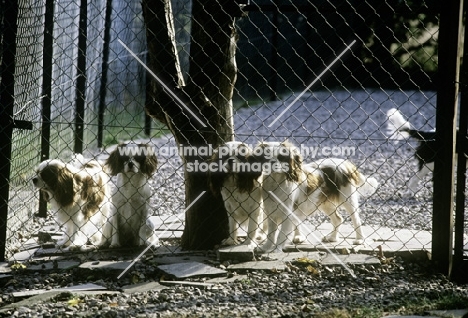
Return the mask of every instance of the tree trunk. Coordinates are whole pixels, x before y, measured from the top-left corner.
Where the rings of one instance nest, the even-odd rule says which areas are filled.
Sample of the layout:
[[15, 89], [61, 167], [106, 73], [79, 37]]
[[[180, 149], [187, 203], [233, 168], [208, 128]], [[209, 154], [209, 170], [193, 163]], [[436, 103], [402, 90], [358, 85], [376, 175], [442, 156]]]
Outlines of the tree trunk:
[[[178, 100], [184, 101], [182, 105], [158, 83], [154, 79], [148, 87], [148, 102], [145, 108], [149, 114], [167, 125], [170, 129], [178, 144], [183, 147], [215, 147], [222, 143], [233, 139], [232, 98], [237, 70], [235, 62], [235, 53], [237, 36], [235, 30], [235, 18], [226, 13], [223, 2], [231, 4], [231, 0], [221, 0], [193, 1], [190, 59], [190, 69], [186, 86], [184, 86], [176, 49], [170, 0], [143, 0], [143, 9], [147, 31], [149, 66], [152, 70], [175, 94]], [[181, 244], [184, 249], [211, 249], [228, 235], [228, 227], [227, 216], [222, 199], [213, 195], [209, 190], [206, 172], [189, 172], [187, 165], [204, 161], [208, 158], [202, 155], [194, 156], [182, 156], [185, 172], [185, 184], [186, 206], [192, 206], [186, 212], [186, 222]], [[193, 201], [206, 191], [196, 202]]]

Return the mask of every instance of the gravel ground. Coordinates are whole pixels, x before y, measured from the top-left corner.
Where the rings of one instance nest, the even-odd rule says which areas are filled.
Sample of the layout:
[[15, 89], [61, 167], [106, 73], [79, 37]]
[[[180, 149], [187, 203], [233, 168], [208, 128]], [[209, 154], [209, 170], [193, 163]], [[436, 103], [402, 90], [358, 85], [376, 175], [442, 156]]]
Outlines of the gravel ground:
[[[429, 264], [410, 264], [397, 259], [389, 264], [374, 266], [355, 265], [351, 267], [358, 278], [354, 278], [340, 267], [324, 267], [316, 264], [313, 269], [294, 263], [284, 272], [273, 272], [251, 271], [244, 273], [229, 273], [233, 277], [239, 276], [238, 281], [217, 285], [209, 290], [199, 287], [172, 287], [131, 294], [122, 293], [98, 295], [79, 296], [64, 293], [44, 302], [31, 302], [18, 308], [1, 311], [0, 316], [7, 317], [69, 317], [73, 316], [88, 317], [306, 317], [310, 316], [323, 317], [380, 317], [391, 314], [421, 314], [430, 309], [441, 308], [438, 304], [443, 300], [450, 300], [450, 308], [467, 308], [468, 300], [468, 291], [467, 286], [456, 285], [440, 275], [431, 273]], [[122, 286], [136, 281], [131, 277], [117, 281], [104, 277], [99, 277], [96, 273], [85, 275], [77, 270], [65, 273], [35, 274], [18, 273], [3, 286], [3, 295], [0, 301], [6, 304], [13, 301], [10, 292], [20, 290], [61, 287], [74, 284], [93, 282], [107, 287], [113, 290], [120, 290]], [[137, 275], [143, 281], [158, 280], [160, 274], [154, 271], [154, 267], [143, 263], [133, 275]]]
[[[358, 278], [354, 278], [340, 267], [334, 268], [316, 265], [313, 269], [294, 263], [284, 272], [251, 271], [246, 273], [229, 272], [232, 277], [242, 275], [239, 280], [209, 289], [190, 287], [176, 287], [142, 293], [75, 297], [75, 302], [69, 302], [71, 296], [65, 293], [52, 301], [36, 304], [32, 303], [18, 309], [3, 312], [3, 316], [26, 317], [61, 317], [65, 316], [104, 317], [301, 317], [330, 313], [327, 317], [378, 317], [384, 314], [413, 312], [409, 303], [424, 303], [423, 309], [428, 309], [444, 298], [462, 298], [468, 308], [468, 285], [456, 285], [440, 275], [432, 273], [430, 263], [409, 263], [397, 258], [379, 266], [356, 265], [351, 267]], [[362, 202], [362, 223], [395, 228], [407, 228], [417, 230], [431, 230], [431, 215], [432, 205], [430, 176], [421, 183], [421, 190], [414, 196], [407, 195], [405, 183], [416, 170], [416, 163], [412, 156], [416, 143], [412, 141], [395, 143], [387, 140], [385, 133], [386, 110], [398, 107], [416, 128], [430, 129], [434, 127], [435, 105], [435, 92], [370, 91], [349, 91], [307, 93], [270, 127], [268, 127], [296, 96], [290, 97], [284, 101], [238, 109], [235, 115], [236, 138], [253, 145], [262, 140], [289, 140], [299, 146], [327, 147], [355, 146], [355, 153], [347, 157], [357, 164], [364, 173], [376, 177], [381, 184], [376, 193]], [[1, 291], [0, 306], [15, 301], [9, 293], [22, 290], [61, 287], [87, 282], [101, 284], [112, 290], [119, 290], [125, 285], [131, 284], [136, 274], [139, 281], [159, 281], [160, 275], [152, 265], [143, 261], [128, 277], [118, 280], [96, 274], [87, 276], [76, 269], [60, 273], [15, 273], [13, 278], [0, 281]], [[184, 210], [183, 170], [180, 159], [170, 155], [159, 153], [160, 170], [150, 182], [155, 194], [151, 203], [156, 215], [177, 215]], [[176, 147], [172, 138], [153, 139], [157, 148]], [[328, 220], [322, 216], [315, 216], [310, 221], [317, 225]], [[312, 156], [306, 156], [305, 161], [313, 161]], [[316, 158], [325, 157], [321, 153]]]

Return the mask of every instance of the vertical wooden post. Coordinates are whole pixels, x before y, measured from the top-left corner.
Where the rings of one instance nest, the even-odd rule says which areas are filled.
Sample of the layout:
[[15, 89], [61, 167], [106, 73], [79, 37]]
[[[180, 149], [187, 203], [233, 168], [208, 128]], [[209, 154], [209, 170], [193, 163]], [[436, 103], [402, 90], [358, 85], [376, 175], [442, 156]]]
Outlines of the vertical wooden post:
[[[41, 139], [41, 161], [49, 158], [50, 147], [51, 115], [52, 82], [52, 71], [53, 49], [53, 31], [54, 1], [52, 0], [46, 0], [44, 27], [44, 38], [43, 61], [42, 102], [42, 116]], [[38, 214], [37, 212], [36, 217], [47, 217], [47, 201], [43, 198], [43, 194], [41, 190], [40, 195]]]
[[17, 29], [18, 5], [18, 1], [9, 1], [3, 10], [4, 16], [2, 17], [4, 22], [3, 29], [3, 53], [0, 68], [0, 138], [2, 142], [0, 145], [0, 262], [5, 261], [6, 241], [8, 210], [10, 173], [11, 165], [12, 135], [14, 125], [13, 121], [15, 74], [16, 41]]
[[[466, 178], [466, 157], [465, 153], [468, 148], [467, 132], [468, 130], [468, 63], [464, 63], [461, 67], [461, 72], [460, 81], [461, 85], [460, 90], [460, 112], [456, 147], [457, 149], [457, 174], [455, 221], [455, 232], [453, 255], [453, 263], [450, 278], [455, 281], [462, 283], [468, 282], [468, 258], [464, 257], [464, 248], [465, 204], [466, 194], [465, 196]], [[468, 32], [464, 32], [464, 37], [463, 60], [468, 62]]]
[[106, 101], [106, 95], [107, 89], [109, 53], [110, 45], [110, 32], [111, 24], [112, 4], [112, 0], [107, 0], [106, 3], [105, 19], [104, 28], [103, 49], [103, 53], [101, 71], [101, 75], [100, 96], [98, 112], [98, 126], [97, 147], [102, 149], [103, 145], [104, 123], [104, 115], [106, 107], [105, 103]]
[[450, 271], [452, 260], [452, 245], [453, 231], [454, 167], [453, 163], [455, 150], [456, 122], [458, 99], [458, 85], [460, 58], [460, 38], [462, 25], [463, 7], [463, 0], [454, 0], [441, 7], [439, 31], [439, 41], [438, 46], [439, 50], [438, 62], [439, 82], [437, 96], [436, 123], [437, 139], [440, 147], [436, 154], [433, 181], [434, 181], [433, 210], [432, 261], [440, 272], [447, 275]]
[[80, 4], [79, 23], [78, 51], [77, 68], [76, 100], [75, 127], [74, 153], [82, 153], [83, 149], [84, 123], [86, 94], [86, 61], [87, 39], [87, 0], [81, 0]]

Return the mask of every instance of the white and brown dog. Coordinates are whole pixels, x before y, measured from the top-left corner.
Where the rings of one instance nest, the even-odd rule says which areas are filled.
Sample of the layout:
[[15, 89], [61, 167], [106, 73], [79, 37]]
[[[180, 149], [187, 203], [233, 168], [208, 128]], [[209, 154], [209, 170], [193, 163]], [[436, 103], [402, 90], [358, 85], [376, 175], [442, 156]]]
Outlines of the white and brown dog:
[[299, 149], [288, 142], [262, 142], [253, 151], [254, 155], [263, 166], [263, 196], [265, 213], [268, 220], [268, 235], [266, 243], [259, 248], [259, 252], [281, 252], [293, 231], [296, 227], [294, 242], [301, 242], [305, 240], [299, 229], [305, 219], [317, 211], [321, 211], [328, 215], [334, 228], [333, 232], [322, 240], [330, 243], [336, 241], [343, 219], [337, 210], [341, 207], [345, 208], [352, 219], [356, 236], [353, 244], [362, 244], [364, 239], [359, 214], [359, 199], [361, 195], [369, 195], [374, 192], [378, 184], [375, 179], [361, 174], [350, 161], [341, 159], [328, 159], [304, 165]]
[[110, 247], [126, 246], [157, 245], [159, 240], [155, 232], [155, 226], [149, 218], [149, 203], [151, 192], [148, 180], [154, 173], [157, 168], [157, 158], [153, 150], [149, 145], [128, 143], [130, 144], [119, 144], [116, 148], [110, 155], [106, 162], [110, 175], [117, 176], [116, 185], [112, 193], [112, 202], [111, 219], [109, 225], [111, 228], [112, 236]]
[[299, 197], [296, 203], [295, 214], [302, 223], [306, 218], [317, 210], [322, 212], [327, 215], [330, 219], [333, 229], [331, 233], [323, 238], [322, 241], [327, 242], [336, 242], [343, 222], [343, 218], [337, 209], [344, 208], [349, 215], [351, 219], [355, 233], [355, 238], [353, 242], [356, 245], [363, 244], [365, 237], [362, 230], [362, 223], [360, 217], [360, 212], [359, 201], [362, 196], [368, 196], [374, 193], [378, 187], [378, 183], [376, 179], [362, 174], [353, 163], [345, 159], [333, 158], [329, 158], [302, 165], [302, 168], [305, 181], [302, 185]]
[[59, 246], [74, 249], [80, 248], [84, 250], [86, 245], [90, 244], [95, 247], [104, 244], [109, 234], [105, 232], [104, 228], [109, 216], [109, 204], [108, 175], [104, 173], [101, 165], [96, 160], [84, 160], [80, 154], [70, 163], [65, 163], [57, 159], [51, 159], [41, 162], [35, 171], [36, 175], [32, 180], [35, 187], [39, 189], [50, 204], [53, 211], [57, 213], [57, 222], [66, 229], [64, 240], [58, 242]]
[[247, 232], [247, 237], [243, 244], [253, 247], [257, 246], [257, 243], [265, 239], [266, 222], [263, 222], [263, 209], [261, 183], [262, 170], [258, 169], [253, 171], [249, 161], [252, 157], [252, 148], [242, 142], [231, 141], [220, 146], [213, 151], [211, 162], [217, 169], [210, 170], [209, 177], [210, 188], [215, 195], [221, 194], [228, 214], [229, 226], [229, 237], [224, 240], [221, 244], [230, 245], [236, 245], [240, 243], [238, 239], [240, 228], [245, 228]]
[[286, 142], [282, 143], [278, 142], [262, 142], [253, 149], [253, 158], [261, 167], [263, 174], [262, 193], [265, 217], [268, 229], [266, 242], [256, 250], [260, 252], [270, 252], [275, 251], [280, 252], [294, 229], [293, 217], [292, 215], [295, 203], [299, 198], [302, 173], [300, 169], [302, 162], [302, 157], [297, 148]]

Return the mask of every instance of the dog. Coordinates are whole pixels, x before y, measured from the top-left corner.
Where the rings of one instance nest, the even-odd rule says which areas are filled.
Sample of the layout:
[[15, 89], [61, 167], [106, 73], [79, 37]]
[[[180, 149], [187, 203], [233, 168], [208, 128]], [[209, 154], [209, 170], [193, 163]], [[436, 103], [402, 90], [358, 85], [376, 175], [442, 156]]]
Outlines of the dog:
[[65, 238], [57, 243], [61, 248], [86, 250], [89, 243], [92, 247], [101, 246], [106, 240], [109, 234], [104, 229], [109, 217], [109, 198], [108, 177], [100, 163], [95, 160], [86, 160], [80, 155], [76, 155], [72, 162], [66, 163], [57, 159], [49, 159], [41, 162], [35, 170], [35, 176], [32, 180], [33, 185], [43, 193], [43, 197], [50, 203], [51, 207], [57, 214], [57, 222], [66, 229]]
[[332, 233], [324, 238], [324, 242], [335, 242], [343, 220], [337, 209], [343, 206], [348, 212], [352, 219], [356, 236], [353, 244], [362, 244], [364, 240], [359, 213], [359, 199], [361, 194], [369, 195], [376, 191], [378, 184], [376, 179], [361, 174], [353, 164], [347, 160], [333, 158], [314, 162], [310, 164], [303, 164], [303, 158], [298, 148], [288, 142], [262, 142], [252, 150], [254, 155], [262, 165], [263, 171], [263, 200], [266, 217], [268, 221], [268, 231], [266, 243], [258, 248], [258, 252], [281, 252], [293, 231], [295, 231], [293, 242], [298, 243], [302, 242], [306, 239], [301, 233], [301, 223], [309, 216], [318, 211], [324, 212], [330, 219], [334, 229]]
[[112, 203], [111, 218], [109, 224], [111, 228], [112, 236], [110, 244], [111, 248], [123, 246], [159, 245], [159, 240], [155, 233], [155, 226], [149, 218], [149, 202], [151, 191], [147, 180], [155, 173], [158, 164], [157, 157], [149, 146], [144, 144], [130, 144], [119, 144], [114, 151], [111, 152], [105, 164], [108, 169], [111, 176], [117, 176], [116, 181], [116, 185], [112, 192]]
[[322, 239], [323, 242], [336, 242], [341, 226], [343, 222], [343, 218], [337, 209], [341, 208], [345, 209], [351, 219], [355, 233], [354, 245], [360, 245], [364, 243], [365, 237], [362, 230], [362, 223], [360, 217], [360, 212], [359, 201], [362, 196], [369, 196], [373, 194], [378, 187], [378, 182], [375, 178], [367, 176], [360, 172], [356, 166], [349, 160], [337, 158], [327, 158], [303, 165], [302, 169], [304, 175], [305, 181], [302, 185], [299, 198], [296, 203], [295, 214], [302, 223], [306, 218], [317, 210], [322, 212], [329, 217], [334, 230]]
[[229, 225], [229, 237], [222, 241], [222, 245], [235, 245], [239, 244], [239, 230], [242, 226], [247, 229], [247, 236], [243, 244], [254, 248], [258, 242], [265, 239], [266, 222], [263, 222], [263, 210], [261, 170], [253, 171], [249, 161], [252, 155], [252, 148], [242, 142], [231, 141], [220, 146], [214, 150], [210, 162], [215, 165], [213, 171], [209, 171], [209, 185], [212, 192], [217, 196], [221, 195], [228, 215]]
[[[409, 190], [415, 193], [418, 191], [418, 184], [428, 173], [433, 171], [434, 167], [434, 162], [437, 150], [440, 148], [436, 139], [436, 131], [423, 131], [412, 129], [411, 125], [398, 110], [393, 108], [387, 112], [388, 121], [387, 126], [387, 133], [390, 139], [399, 140], [413, 138], [419, 141], [419, 144], [415, 152], [415, 156], [418, 162], [418, 172], [409, 179], [408, 186]], [[467, 148], [463, 153], [467, 154]]]
[[257, 252], [281, 252], [290, 234], [294, 231], [292, 216], [294, 204], [299, 198], [299, 194], [302, 174], [295, 174], [301, 170], [299, 168], [302, 164], [302, 157], [296, 147], [287, 142], [262, 142], [253, 149], [253, 160], [256, 164], [260, 164], [263, 176], [262, 191], [265, 218], [267, 222], [267, 238], [264, 244], [257, 248]]

